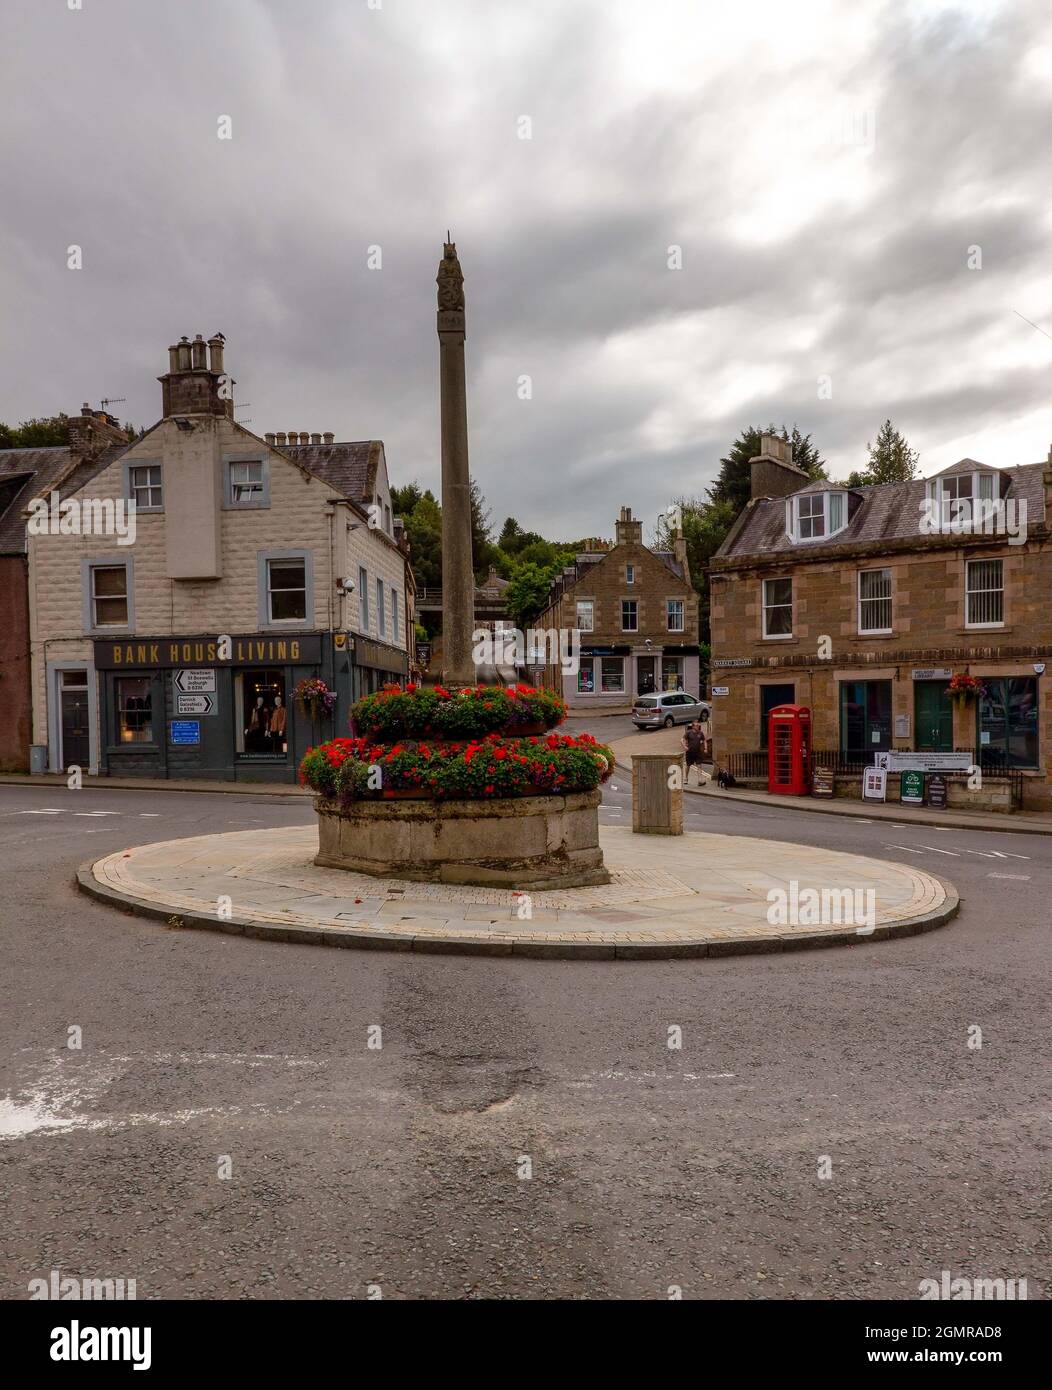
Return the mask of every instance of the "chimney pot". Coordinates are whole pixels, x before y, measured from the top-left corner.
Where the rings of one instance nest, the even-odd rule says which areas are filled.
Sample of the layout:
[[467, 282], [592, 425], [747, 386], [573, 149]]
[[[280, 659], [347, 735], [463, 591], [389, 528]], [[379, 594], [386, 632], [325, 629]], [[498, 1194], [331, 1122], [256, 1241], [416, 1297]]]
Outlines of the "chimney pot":
[[191, 354], [192, 368], [195, 370], [202, 369], [206, 369], [206, 346], [203, 338], [201, 334], [197, 334], [191, 346]]
[[220, 375], [225, 374], [224, 361], [224, 340], [215, 334], [208, 342], [210, 362], [210, 370], [214, 373]]
[[269, 445], [273, 446], [275, 443], [275, 432], [269, 432], [265, 434], [265, 442]]
[[298, 432], [288, 431], [288, 444], [292, 446], [296, 445], [298, 441]]
[[332, 445], [334, 441], [334, 432], [325, 432], [323, 435], [323, 442], [327, 445]]
[[305, 445], [309, 444], [310, 440], [308, 432], [299, 432], [299, 442], [301, 445]]
[[310, 435], [310, 443], [313, 445], [317, 445], [321, 443], [321, 434], [312, 432]]
[[178, 371], [182, 372], [191, 370], [191, 345], [185, 335], [181, 338], [177, 347]]
[[286, 432], [278, 432], [275, 438], [278, 446], [285, 446], [286, 442]]

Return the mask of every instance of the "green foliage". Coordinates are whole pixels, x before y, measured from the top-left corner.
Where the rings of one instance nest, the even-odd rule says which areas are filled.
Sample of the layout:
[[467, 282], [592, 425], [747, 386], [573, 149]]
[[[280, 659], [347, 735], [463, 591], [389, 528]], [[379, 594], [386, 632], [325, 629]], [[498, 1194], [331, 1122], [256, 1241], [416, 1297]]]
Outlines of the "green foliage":
[[21, 422], [18, 427], [11, 427], [0, 423], [0, 448], [61, 447], [67, 446], [69, 442], [68, 429], [69, 418], [65, 413], [52, 417], [43, 417]]
[[439, 685], [419, 688], [410, 684], [404, 690], [393, 685], [357, 701], [350, 712], [355, 732], [376, 741], [425, 738], [475, 738], [498, 732], [512, 734], [525, 728], [553, 729], [566, 718], [566, 705], [562, 697], [554, 691], [522, 685], [506, 688], [480, 686], [452, 692]]
[[514, 626], [526, 629], [547, 606], [551, 582], [558, 567], [541, 566], [535, 563], [527, 563], [516, 566], [505, 592], [505, 601], [509, 616]]
[[[708, 643], [710, 635], [710, 595], [708, 573], [708, 564], [727, 536], [736, 516], [733, 506], [729, 501], [716, 502], [699, 498], [681, 498], [675, 501], [680, 510], [692, 584], [699, 597], [699, 629], [702, 642]], [[675, 533], [668, 518], [664, 516], [657, 529], [655, 541], [660, 548], [671, 549]]]
[[762, 434], [774, 434], [792, 445], [792, 463], [804, 470], [813, 479], [826, 477], [824, 461], [811, 441], [811, 435], [802, 435], [795, 423], [791, 432], [783, 425], [780, 432], [772, 423], [765, 427], [750, 427], [742, 431], [727, 454], [720, 461], [720, 471], [715, 483], [707, 490], [710, 502], [728, 502], [735, 517], [751, 498], [751, 476], [750, 459], [760, 454]]
[[890, 419], [886, 419], [878, 434], [876, 444], [867, 444], [869, 460], [865, 470], [851, 472], [847, 480], [847, 486], [854, 487], [909, 481], [917, 476], [919, 453], [911, 448], [902, 434], [892, 426]]

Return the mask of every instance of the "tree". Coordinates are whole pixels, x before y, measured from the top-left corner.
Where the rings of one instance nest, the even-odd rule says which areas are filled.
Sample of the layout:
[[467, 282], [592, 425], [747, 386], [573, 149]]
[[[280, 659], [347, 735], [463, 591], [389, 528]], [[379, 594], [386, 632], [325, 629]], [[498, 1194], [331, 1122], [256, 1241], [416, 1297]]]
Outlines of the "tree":
[[[737, 514], [733, 502], [681, 497], [675, 503], [679, 510], [692, 584], [699, 597], [699, 634], [701, 642], [707, 644], [710, 640], [710, 598], [708, 574], [708, 564], [726, 538]], [[665, 514], [656, 529], [655, 544], [658, 548], [671, 549], [676, 532], [673, 523], [674, 518]]]
[[545, 567], [529, 561], [516, 567], [504, 596], [509, 615], [514, 625], [521, 629], [526, 629], [547, 606], [551, 582], [558, 567]]
[[794, 423], [791, 434], [783, 423], [781, 431], [771, 424], [766, 427], [750, 427], [742, 431], [734, 443], [729, 453], [720, 460], [720, 471], [714, 484], [708, 490], [709, 500], [716, 503], [730, 503], [734, 517], [741, 511], [751, 498], [751, 473], [750, 460], [761, 453], [761, 438], [764, 433], [778, 436], [790, 445], [793, 451], [792, 462], [806, 472], [811, 479], [825, 478], [824, 461], [811, 441], [811, 434], [803, 435]]
[[489, 568], [496, 560], [496, 548], [492, 541], [492, 517], [484, 496], [475, 480], [470, 479], [470, 498], [473, 566], [477, 583], [485, 578]]
[[427, 489], [419, 498], [410, 512], [404, 516], [406, 532], [410, 546], [411, 561], [418, 588], [437, 588], [441, 586], [442, 522], [441, 508], [431, 492]]
[[56, 447], [66, 447], [69, 443], [68, 425], [70, 419], [65, 413], [50, 417], [44, 417], [23, 421], [16, 427], [10, 427], [0, 423], [0, 448]]
[[390, 490], [392, 511], [393, 515], [405, 517], [411, 513], [423, 495], [420, 487], [415, 481], [402, 486], [392, 486]]
[[853, 487], [909, 481], [917, 476], [919, 453], [911, 448], [902, 434], [895, 429], [888, 417], [878, 433], [876, 444], [866, 444], [869, 460], [865, 470], [852, 472], [847, 479], [847, 485]]

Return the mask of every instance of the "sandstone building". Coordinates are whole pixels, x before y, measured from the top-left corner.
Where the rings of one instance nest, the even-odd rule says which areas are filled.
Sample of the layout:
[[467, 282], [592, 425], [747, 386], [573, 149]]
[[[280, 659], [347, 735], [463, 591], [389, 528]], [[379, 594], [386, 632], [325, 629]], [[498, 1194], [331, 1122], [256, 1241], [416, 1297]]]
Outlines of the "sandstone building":
[[585, 551], [554, 580], [548, 607], [535, 622], [538, 629], [580, 630], [580, 670], [575, 674], [565, 674], [553, 664], [546, 669], [545, 681], [560, 689], [571, 707], [586, 710], [627, 707], [638, 694], [681, 688], [699, 696], [698, 598], [691, 584], [685, 542], [678, 536], [673, 551], [652, 550], [642, 543], [642, 523], [624, 506], [616, 523], [614, 545]]
[[[752, 461], [752, 497], [711, 564], [712, 686], [729, 692], [713, 699], [714, 754], [718, 763], [766, 746], [766, 714], [775, 704], [798, 703], [812, 709], [814, 747], [860, 763], [885, 750], [972, 750], [985, 768], [1019, 772], [1026, 806], [1052, 804], [1047, 771], [1052, 752], [1052, 716], [1043, 697], [1045, 665], [1052, 653], [1052, 552], [1049, 548], [1052, 495], [1052, 464], [1034, 464], [1000, 470], [966, 458], [930, 479], [859, 488], [828, 481], [811, 482], [791, 462], [782, 441], [764, 435], [762, 454]], [[962, 705], [948, 697], [949, 681], [958, 672], [975, 676], [986, 690], [982, 698]], [[952, 528], [965, 502], [989, 518]]]

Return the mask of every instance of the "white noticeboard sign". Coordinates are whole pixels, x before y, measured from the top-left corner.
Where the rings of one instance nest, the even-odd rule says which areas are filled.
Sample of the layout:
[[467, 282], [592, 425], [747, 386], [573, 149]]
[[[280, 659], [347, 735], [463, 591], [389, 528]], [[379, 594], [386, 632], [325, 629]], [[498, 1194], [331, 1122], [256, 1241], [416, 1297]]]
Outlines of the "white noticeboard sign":
[[887, 770], [883, 768], [872, 767], [864, 769], [863, 778], [863, 799], [886, 801], [886, 794]]
[[725, 696], [729, 694], [729, 687], [725, 686], [713, 686], [711, 689], [711, 695], [714, 697], [721, 696]]
[[175, 691], [182, 694], [201, 693], [216, 693], [216, 672], [214, 668], [192, 668], [175, 670], [173, 678]]
[[916, 752], [905, 750], [894, 750], [886, 752], [879, 752], [874, 755], [875, 766], [893, 773], [911, 770], [930, 772], [937, 771], [968, 771], [974, 763], [974, 755], [969, 752]]

